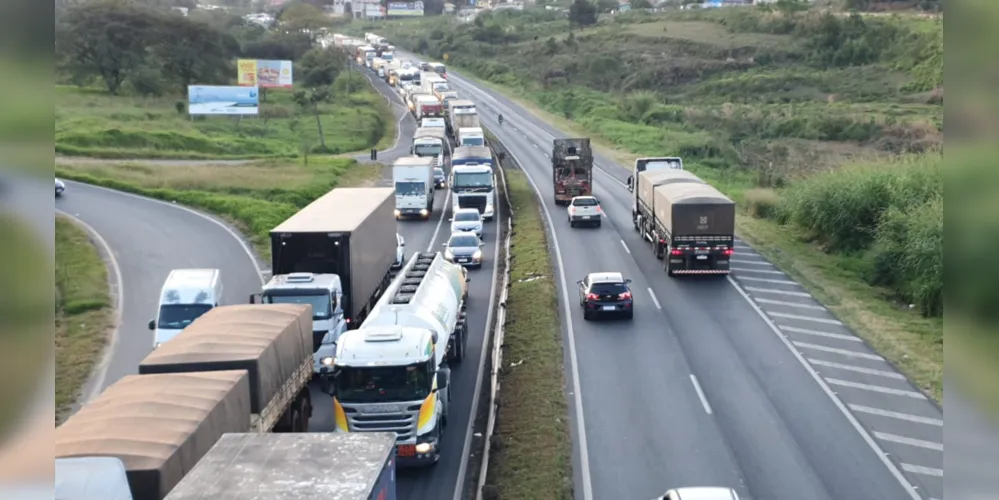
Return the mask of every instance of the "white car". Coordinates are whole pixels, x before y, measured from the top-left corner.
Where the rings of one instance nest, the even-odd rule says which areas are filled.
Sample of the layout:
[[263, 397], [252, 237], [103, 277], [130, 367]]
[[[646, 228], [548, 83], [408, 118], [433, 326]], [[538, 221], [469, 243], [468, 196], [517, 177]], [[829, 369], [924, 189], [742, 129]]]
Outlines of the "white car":
[[725, 487], [683, 487], [669, 490], [663, 495], [653, 500], [739, 500], [739, 497], [735, 490]]
[[601, 224], [602, 210], [599, 202], [594, 196], [577, 196], [572, 199], [567, 208], [567, 215], [570, 227], [575, 227], [580, 224], [591, 225], [599, 228]]
[[467, 232], [471, 232], [480, 238], [482, 237], [483, 223], [481, 215], [477, 209], [473, 208], [463, 208], [457, 210], [452, 218], [450, 219], [451, 225], [450, 229], [452, 234]]
[[397, 239], [397, 252], [396, 259], [392, 267], [394, 269], [398, 269], [402, 267], [405, 263], [405, 243], [404, 239], [401, 235], [397, 233], [396, 235]]
[[57, 177], [55, 180], [55, 196], [57, 197], [62, 195], [66, 188], [65, 183], [59, 179]]

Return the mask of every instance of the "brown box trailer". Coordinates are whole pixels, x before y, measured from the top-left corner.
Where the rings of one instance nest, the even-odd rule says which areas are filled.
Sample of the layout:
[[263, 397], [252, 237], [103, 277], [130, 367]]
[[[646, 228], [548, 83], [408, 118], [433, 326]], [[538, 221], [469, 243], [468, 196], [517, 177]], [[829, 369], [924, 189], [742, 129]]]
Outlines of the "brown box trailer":
[[710, 185], [688, 182], [678, 182], [660, 185], [654, 188], [653, 204], [654, 214], [653, 226], [657, 239], [653, 240], [657, 257], [662, 256], [665, 262], [664, 268], [670, 276], [677, 274], [729, 274], [729, 260], [734, 248], [735, 203]]
[[248, 432], [250, 419], [249, 376], [245, 370], [125, 376], [110, 386], [96, 399], [82, 408], [55, 431], [55, 458], [111, 456], [120, 459], [124, 464], [133, 500], [162, 500], [225, 433]]
[[311, 401], [307, 384], [312, 375], [313, 356], [312, 343], [312, 315], [310, 306], [299, 304], [222, 305], [214, 308], [198, 318], [173, 339], [160, 345], [139, 364], [139, 374], [150, 374], [244, 370], [248, 372], [252, 429], [258, 432], [268, 432], [280, 423], [279, 429], [305, 433], [311, 408]]
[[686, 182], [689, 183], [706, 184], [704, 181], [692, 173], [685, 170], [658, 169], [656, 170], [648, 170], [640, 172], [638, 176], [638, 191], [637, 193], [640, 204], [643, 203], [648, 207], [654, 207], [654, 192], [656, 187], [661, 185]]

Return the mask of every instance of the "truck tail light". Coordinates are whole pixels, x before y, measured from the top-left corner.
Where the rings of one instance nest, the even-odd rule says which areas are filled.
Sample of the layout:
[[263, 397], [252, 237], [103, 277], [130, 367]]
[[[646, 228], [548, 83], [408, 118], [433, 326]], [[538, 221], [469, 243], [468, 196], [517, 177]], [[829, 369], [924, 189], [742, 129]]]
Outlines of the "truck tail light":
[[731, 248], [727, 248], [722, 251], [724, 256], [729, 256], [733, 255], [734, 251], [735, 250]]
[[679, 256], [679, 255], [683, 255], [683, 251], [679, 249], [672, 249], [670, 253], [670, 255]]

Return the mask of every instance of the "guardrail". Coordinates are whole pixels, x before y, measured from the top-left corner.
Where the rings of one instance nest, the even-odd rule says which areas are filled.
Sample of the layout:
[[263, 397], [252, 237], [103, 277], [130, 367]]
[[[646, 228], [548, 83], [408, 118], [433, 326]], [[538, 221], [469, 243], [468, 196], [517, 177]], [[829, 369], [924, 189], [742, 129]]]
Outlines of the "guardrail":
[[510, 284], [511, 256], [510, 252], [513, 229], [513, 217], [514, 213], [509, 195], [509, 186], [502, 165], [502, 161], [497, 161], [498, 170], [502, 179], [507, 210], [507, 232], [504, 240], [504, 274], [498, 308], [495, 319], [491, 353], [491, 364], [489, 406], [481, 462], [476, 491], [476, 500], [483, 500], [483, 490], [487, 480], [491, 446], [491, 440], [494, 434], [497, 405], [496, 398], [500, 389], [499, 376], [502, 366], [502, 351], [506, 318], [506, 305]]

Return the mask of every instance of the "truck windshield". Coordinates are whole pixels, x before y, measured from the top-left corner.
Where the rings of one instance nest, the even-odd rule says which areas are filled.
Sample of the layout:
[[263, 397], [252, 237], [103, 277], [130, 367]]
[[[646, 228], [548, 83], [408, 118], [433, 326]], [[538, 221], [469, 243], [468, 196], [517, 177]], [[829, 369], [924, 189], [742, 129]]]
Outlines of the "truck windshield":
[[429, 361], [405, 366], [359, 367], [341, 367], [335, 382], [336, 398], [343, 403], [369, 403], [403, 401], [417, 401], [425, 399], [430, 393], [432, 372]]
[[484, 137], [463, 137], [461, 140], [461, 146], [484, 146]]
[[453, 184], [455, 188], [484, 187], [492, 187], [492, 174], [488, 172], [483, 172], [479, 173], [455, 173]]
[[329, 319], [331, 316], [331, 308], [332, 304], [329, 295], [324, 294], [286, 295], [283, 294], [273, 295], [265, 293], [263, 296], [263, 302], [269, 304], [304, 304], [312, 306], [313, 319], [318, 320]]
[[179, 330], [183, 329], [196, 319], [212, 308], [213, 306], [209, 304], [173, 304], [169, 305], [162, 305], [160, 309], [156, 325], [159, 329], [175, 330]]
[[426, 188], [424, 183], [418, 182], [396, 182], [395, 184], [396, 194], [402, 196], [421, 196], [426, 194]]
[[417, 144], [413, 146], [415, 155], [423, 157], [433, 156], [437, 156], [442, 153], [443, 147], [439, 144]]
[[641, 163], [639, 167], [645, 167], [639, 169], [640, 171], [662, 169], [672, 169], [683, 170], [682, 161], [678, 158], [677, 159], [657, 160], [649, 161]]

